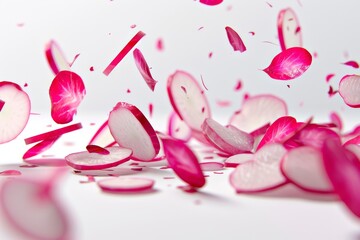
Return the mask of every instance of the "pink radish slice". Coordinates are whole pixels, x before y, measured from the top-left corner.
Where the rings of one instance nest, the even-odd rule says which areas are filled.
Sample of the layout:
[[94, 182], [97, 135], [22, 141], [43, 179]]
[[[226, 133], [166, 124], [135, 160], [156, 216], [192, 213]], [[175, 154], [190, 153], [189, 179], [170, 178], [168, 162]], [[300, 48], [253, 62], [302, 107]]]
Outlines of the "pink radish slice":
[[236, 169], [231, 173], [230, 178], [230, 182], [237, 192], [238, 193], [244, 192], [247, 193], [251, 193], [267, 191], [281, 186], [287, 183], [287, 181], [284, 177], [280, 170], [280, 164], [281, 160], [286, 153], [286, 150], [281, 144], [273, 143], [265, 146], [255, 153], [253, 161], [248, 161], [236, 167]]
[[360, 76], [358, 75], [345, 75], [341, 80], [339, 84], [339, 93], [342, 98], [347, 105], [354, 108], [360, 108]]
[[0, 174], [0, 176], [18, 176], [23, 174], [19, 171], [17, 170], [4, 170], [6, 171], [1, 171]]
[[286, 8], [286, 9], [281, 10], [278, 15], [277, 23], [278, 35], [282, 51], [292, 47], [301, 47], [302, 45], [302, 35], [301, 30], [298, 19], [294, 11], [290, 8]]
[[5, 104], [5, 102], [1, 100], [0, 101], [0, 112]]
[[87, 145], [86, 148], [89, 153], [95, 153], [105, 155], [107, 155], [111, 153], [106, 149], [96, 145]]
[[200, 0], [200, 3], [211, 6], [214, 6], [219, 4], [223, 2], [223, 0]]
[[227, 158], [224, 162], [226, 167], [232, 167], [234, 168], [238, 166], [239, 165], [252, 160], [254, 159], [254, 154], [252, 153], [240, 153], [242, 154], [237, 154]]
[[47, 150], [59, 139], [61, 135], [55, 137], [46, 139], [38, 143], [25, 152], [24, 156], [23, 154], [23, 159], [32, 158], [30, 157], [36, 156]]
[[224, 165], [223, 163], [215, 162], [203, 162], [199, 164], [201, 165], [200, 166], [202, 170], [203, 171], [220, 171], [224, 169]]
[[135, 49], [133, 52], [133, 54], [135, 61], [137, 67], [140, 73], [147, 84], [153, 92], [157, 83], [157, 82], [152, 76], [148, 65], [140, 50], [139, 49]]
[[191, 130], [185, 122], [181, 120], [179, 116], [174, 112], [172, 112], [169, 119], [168, 124], [168, 134], [173, 137], [179, 139], [184, 140], [186, 143], [191, 137]]
[[353, 144], [349, 144], [345, 146], [345, 148], [355, 154], [360, 161], [360, 145]]
[[20, 86], [12, 82], [2, 81], [0, 84], [0, 98], [4, 103], [0, 112], [0, 144], [8, 142], [16, 138], [24, 129], [28, 121], [30, 115], [30, 111], [31, 105], [29, 97], [26, 92], [23, 91]]
[[314, 192], [319, 193], [333, 193], [334, 191], [329, 179], [325, 171], [323, 163], [321, 151], [318, 149], [311, 147], [305, 146], [290, 150], [285, 156], [282, 161], [281, 166], [281, 170], [285, 177], [291, 182], [300, 188], [306, 191]]
[[251, 135], [238, 129], [234, 127], [227, 128], [223, 126], [211, 118], [206, 118], [203, 124], [202, 128], [206, 138], [217, 148], [220, 150], [230, 154], [236, 154], [253, 150], [254, 139]]
[[115, 193], [139, 193], [150, 190], [152, 189], [155, 182], [151, 179], [145, 178], [139, 178], [121, 177], [117, 177], [115, 178], [105, 179], [97, 182], [98, 185], [103, 191]]
[[360, 178], [360, 160], [356, 156], [356, 155], [342, 147], [339, 140], [331, 139], [327, 139], [322, 148], [322, 152], [325, 169], [332, 184], [336, 193], [338, 194], [340, 198], [351, 211], [358, 217], [360, 217], [360, 196], [359, 192]]
[[79, 170], [99, 170], [114, 167], [129, 160], [133, 152], [129, 149], [115, 146], [113, 147], [104, 148], [110, 153], [108, 154], [90, 153], [87, 151], [80, 152], [71, 154], [65, 157], [67, 164], [73, 168]]
[[238, 112], [233, 115], [229, 123], [241, 130], [249, 133], [265, 125], [273, 122], [280, 117], [287, 115], [288, 112], [286, 103], [281, 99], [275, 96], [271, 95], [258, 95], [247, 98], [243, 103], [242, 109]]
[[50, 42], [46, 44], [45, 48], [45, 52], [48, 63], [54, 74], [57, 75], [60, 71], [65, 70], [70, 70], [70, 65], [68, 61], [66, 59], [58, 44], [53, 40], [50, 41]]
[[89, 145], [96, 145], [102, 147], [108, 147], [112, 146], [117, 143], [116, 142], [111, 134], [111, 133], [108, 126], [108, 121], [105, 121], [96, 132], [92, 138], [89, 143]]
[[254, 138], [265, 134], [267, 130], [270, 126], [270, 123], [265, 124], [264, 126], [260, 127], [257, 129], [251, 132], [250, 131], [250, 136], [251, 134]]
[[355, 137], [351, 139], [350, 139], [344, 143], [344, 146], [356, 144], [356, 145], [360, 145], [360, 135], [359, 135]]
[[193, 187], [201, 188], [200, 187], [204, 186], [206, 181], [197, 158], [193, 152], [183, 141], [174, 139], [169, 139], [163, 138], [162, 140], [164, 148], [164, 152], [168, 162], [170, 166], [180, 179], [181, 179]]
[[80, 76], [73, 72], [67, 71], [60, 71], [56, 76], [50, 85], [49, 94], [51, 102], [51, 115], [54, 121], [59, 124], [65, 124], [71, 122], [73, 119], [73, 117], [76, 113], [78, 107], [82, 101], [86, 93], [85, 87], [83, 82]]
[[155, 158], [158, 153], [160, 149], [160, 144], [156, 133], [150, 123], [138, 108], [130, 104], [123, 102], [119, 102], [110, 113], [108, 123], [109, 128], [112, 135], [118, 144], [123, 147], [127, 148], [132, 149], [133, 153], [132, 158], [143, 161], [149, 161]]
[[265, 72], [272, 78], [278, 80], [291, 80], [300, 77], [310, 66], [312, 62], [312, 57], [310, 53], [306, 49], [299, 47], [293, 47], [285, 50], [280, 53], [274, 57], [271, 63], [268, 67], [263, 70]]
[[358, 63], [355, 61], [348, 61], [342, 64], [358, 69], [356, 68], [359, 68], [360, 67]]
[[342, 130], [343, 126], [342, 120], [341, 119], [338, 113], [334, 112], [330, 113], [330, 119], [332, 123], [334, 123], [339, 130]]
[[243, 42], [242, 40], [236, 31], [231, 28], [232, 27], [227, 26], [225, 28], [229, 42], [235, 51], [240, 51], [241, 53], [245, 51], [246, 51], [246, 47]]

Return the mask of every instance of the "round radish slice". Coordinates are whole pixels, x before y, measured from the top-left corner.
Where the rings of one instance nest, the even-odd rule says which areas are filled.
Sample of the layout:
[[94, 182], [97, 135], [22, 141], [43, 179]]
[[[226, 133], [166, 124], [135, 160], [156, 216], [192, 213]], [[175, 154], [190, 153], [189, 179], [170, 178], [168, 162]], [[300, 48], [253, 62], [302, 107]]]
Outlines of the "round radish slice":
[[179, 139], [184, 140], [186, 143], [191, 137], [191, 130], [185, 122], [180, 119], [178, 115], [174, 112], [172, 112], [169, 119], [168, 124], [168, 134], [173, 137]]
[[254, 159], [254, 154], [252, 153], [240, 153], [242, 154], [237, 154], [230, 157], [226, 159], [225, 160], [224, 162], [226, 167], [236, 167], [241, 164], [245, 163]]
[[109, 128], [112, 135], [118, 144], [123, 147], [131, 149], [133, 152], [132, 158], [142, 161], [150, 161], [155, 158], [158, 153], [160, 149], [160, 144], [156, 133], [151, 125], [146, 118], [138, 108], [130, 104], [123, 102], [119, 102], [110, 113], [108, 123]]
[[302, 37], [301, 30], [298, 19], [294, 11], [290, 8], [287, 8], [280, 11], [278, 17], [277, 21], [278, 35], [282, 51], [292, 47], [301, 47], [302, 45]]
[[334, 191], [325, 171], [323, 163], [321, 151], [315, 148], [306, 146], [305, 147], [301, 147], [290, 150], [283, 159], [281, 165], [281, 170], [285, 177], [291, 182], [300, 188], [306, 191], [314, 192], [319, 193], [333, 193]]
[[142, 178], [119, 177], [115, 178], [105, 179], [97, 182], [98, 185], [103, 191], [117, 193], [138, 193], [150, 190], [152, 189], [155, 182], [152, 179]]
[[89, 145], [97, 145], [101, 147], [108, 147], [112, 146], [117, 143], [116, 142], [110, 132], [108, 125], [108, 121], [105, 121], [99, 128], [96, 132], [92, 138], [89, 143]]
[[200, 162], [200, 166], [202, 170], [203, 171], [219, 171], [224, 169], [224, 164], [219, 162], [202, 162], [201, 164]]
[[342, 78], [339, 84], [339, 93], [340, 95], [348, 106], [356, 108], [360, 108], [360, 76], [358, 75], [347, 75]]
[[28, 95], [22, 90], [20, 86], [15, 83], [4, 81], [0, 82], [0, 98], [3, 103], [2, 108], [0, 112], [0, 143], [5, 143], [10, 141], [14, 139], [22, 132], [26, 125], [28, 121], [30, 114], [31, 103]]
[[75, 169], [80, 170], [97, 170], [114, 167], [129, 160], [133, 152], [129, 149], [115, 146], [113, 147], [104, 148], [110, 153], [108, 154], [103, 154], [92, 152], [85, 151], [71, 154], [65, 157], [67, 164]]
[[49, 64], [51, 68], [55, 75], [57, 75], [60, 71], [65, 70], [70, 70], [70, 64], [66, 59], [58, 44], [53, 40], [51, 40], [47, 45], [46, 43], [45, 51], [46, 57]]

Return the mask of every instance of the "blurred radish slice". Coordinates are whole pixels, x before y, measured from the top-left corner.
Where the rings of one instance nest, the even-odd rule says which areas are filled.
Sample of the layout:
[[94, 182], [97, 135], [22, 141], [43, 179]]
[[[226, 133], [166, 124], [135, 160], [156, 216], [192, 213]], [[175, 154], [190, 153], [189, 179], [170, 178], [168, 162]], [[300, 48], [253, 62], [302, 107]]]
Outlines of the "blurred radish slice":
[[294, 11], [290, 8], [286, 8], [286, 9], [281, 10], [278, 15], [277, 23], [278, 35], [280, 44], [282, 51], [292, 47], [302, 47], [302, 35], [300, 25], [297, 17]]
[[193, 187], [201, 188], [200, 187], [204, 186], [206, 181], [197, 158], [195, 154], [192, 151], [183, 141], [174, 139], [167, 138], [163, 138], [162, 140], [164, 148], [164, 152], [168, 162], [170, 166], [180, 179], [181, 179]]
[[214, 6], [219, 4], [223, 2], [223, 0], [200, 0], [200, 3], [211, 6]]
[[340, 198], [351, 211], [358, 217], [360, 217], [360, 196], [359, 192], [360, 178], [360, 160], [356, 156], [356, 155], [342, 147], [340, 141], [333, 139], [327, 139], [322, 148], [322, 152], [325, 169], [332, 184], [336, 193], [338, 194]]
[[235, 113], [230, 120], [230, 124], [236, 127], [241, 130], [249, 133], [256, 130], [265, 125], [273, 122], [280, 117], [287, 115], [288, 112], [286, 103], [281, 99], [273, 95], [259, 95], [250, 97], [244, 100], [242, 108], [239, 112]]
[[219, 171], [224, 169], [224, 164], [219, 162], [202, 162], [201, 164], [200, 162], [200, 166], [202, 170], [203, 171]]
[[242, 154], [237, 154], [230, 157], [226, 159], [225, 160], [224, 162], [226, 167], [237, 167], [239, 165], [252, 160], [254, 159], [254, 154], [252, 153], [240, 153]]
[[231, 173], [230, 178], [230, 182], [237, 192], [238, 193], [244, 192], [246, 193], [267, 191], [281, 186], [287, 183], [287, 181], [284, 177], [280, 170], [280, 164], [281, 160], [286, 153], [286, 150], [281, 144], [273, 143], [265, 146], [255, 153], [253, 161], [248, 161], [236, 167], [236, 169]]
[[55, 137], [46, 139], [42, 141], [41, 141], [32, 147], [28, 150], [27, 150], [23, 156], [23, 159], [32, 158], [30, 157], [36, 156], [47, 150], [59, 139], [61, 135]]
[[[250, 131], [250, 135], [251, 135], [255, 138], [265, 134], [267, 130], [270, 126], [270, 123], [265, 124], [264, 126], [260, 127], [257, 129], [251, 132]], [[231, 126], [233, 125], [228, 125]]]
[[5, 102], [1, 100], [0, 101], [0, 112], [5, 104]]
[[356, 144], [356, 145], [360, 145], [360, 135], [359, 135], [355, 137], [351, 139], [350, 139], [343, 144], [344, 146]]
[[339, 130], [342, 130], [343, 126], [343, 124], [341, 118], [339, 114], [335, 112], [331, 112], [330, 115], [330, 119], [332, 123], [334, 123]]
[[146, 34], [141, 31], [139, 31], [125, 46], [119, 53], [111, 62], [105, 69], [103, 72], [107, 77], [112, 71], [120, 62], [129, 52], [145, 35]]
[[290, 80], [299, 77], [308, 69], [312, 62], [312, 57], [310, 53], [306, 49], [299, 47], [293, 47], [285, 50], [280, 53], [274, 57], [271, 63], [268, 67], [263, 70], [265, 72], [272, 78], [278, 80]]
[[319, 193], [333, 193], [334, 191], [332, 186], [325, 171], [323, 163], [321, 151], [318, 149], [311, 147], [305, 146], [297, 148], [291, 150], [286, 154], [281, 163], [281, 170], [285, 177], [291, 182], [300, 188], [306, 191], [314, 192]]
[[340, 95], [348, 106], [356, 108], [360, 108], [360, 76], [358, 75], [345, 75], [341, 80], [339, 84], [339, 93]]
[[31, 165], [41, 166], [45, 166], [60, 167], [67, 166], [66, 162], [64, 158], [35, 158], [37, 159], [31, 158], [27, 158], [22, 160], [24, 161], [24, 162]]
[[20, 86], [15, 83], [4, 81], [0, 82], [0, 99], [5, 103], [2, 107], [0, 114], [0, 144], [8, 142], [16, 138], [24, 129], [28, 121], [30, 114], [31, 103], [29, 97], [26, 92], [23, 91]]
[[151, 179], [145, 178], [141, 178], [119, 177], [115, 177], [117, 178], [113, 178], [101, 180], [97, 182], [98, 185], [103, 191], [115, 193], [139, 193], [150, 190], [152, 189], [155, 182]]
[[16, 170], [4, 170], [6, 171], [1, 171], [0, 174], [0, 176], [18, 176], [22, 174], [20, 171]]
[[70, 65], [68, 61], [66, 59], [58, 44], [53, 40], [52, 40], [46, 44], [45, 48], [45, 52], [48, 63], [52, 70], [55, 75], [57, 75], [60, 71], [65, 70], [70, 70]]
[[84, 97], [86, 93], [85, 87], [83, 82], [80, 76], [73, 72], [69, 71], [60, 71], [56, 76], [52, 82], [49, 90], [49, 94], [51, 102], [51, 115], [54, 121], [59, 124], [65, 124], [71, 122], [73, 118], [77, 111], [77, 108], [80, 104]]
[[106, 149], [96, 145], [87, 145], [86, 148], [89, 153], [95, 153], [103, 155], [107, 155], [111, 153]]
[[57, 137], [70, 132], [81, 129], [82, 128], [82, 124], [81, 123], [77, 123], [75, 124], [69, 125], [65, 127], [54, 130], [37, 135], [27, 138], [24, 140], [26, 144], [30, 144], [38, 142], [43, 140], [56, 138]]
[[130, 104], [123, 102], [119, 102], [110, 113], [108, 123], [109, 128], [112, 135], [118, 144], [123, 147], [131, 149], [133, 152], [132, 158], [143, 161], [149, 161], [155, 158], [158, 153], [160, 149], [160, 144], [156, 133], [150, 123], [138, 108]]
[[169, 119], [168, 124], [168, 134], [172, 137], [182, 140], [186, 142], [191, 139], [191, 130], [185, 122], [181, 120], [179, 116], [174, 112], [172, 112]]
[[110, 152], [108, 154], [90, 153], [87, 151], [80, 152], [71, 154], [65, 157], [67, 164], [73, 168], [79, 170], [99, 170], [114, 167], [129, 160], [133, 152], [129, 149], [115, 146], [113, 147], [109, 147], [105, 149]]
[[[345, 146], [346, 149], [350, 151], [356, 155], [359, 161], [360, 161], [360, 145], [352, 144], [349, 144]], [[360, 142], [358, 143], [360, 144]]]
[[359, 64], [355, 61], [348, 61], [342, 64], [355, 68], [359, 68]]
[[148, 65], [140, 50], [136, 48], [133, 52], [133, 54], [135, 61], [137, 67], [140, 73], [147, 84], [152, 91], [154, 91], [157, 81], [153, 79]]
[[242, 40], [236, 31], [231, 28], [232, 27], [227, 26], [225, 28], [229, 42], [233, 48], [235, 50], [233, 51], [238, 51], [242, 52], [246, 51], [246, 47], [243, 42]]
[[202, 126], [203, 131], [205, 136], [214, 146], [220, 150], [230, 154], [236, 154], [253, 150], [254, 139], [251, 135], [238, 129], [235, 127], [226, 128], [211, 118], [206, 118]]
[[96, 145], [102, 147], [108, 147], [113, 145], [117, 143], [116, 142], [111, 134], [111, 133], [108, 126], [108, 121], [106, 120], [100, 127], [96, 132], [92, 138], [89, 143], [89, 145]]

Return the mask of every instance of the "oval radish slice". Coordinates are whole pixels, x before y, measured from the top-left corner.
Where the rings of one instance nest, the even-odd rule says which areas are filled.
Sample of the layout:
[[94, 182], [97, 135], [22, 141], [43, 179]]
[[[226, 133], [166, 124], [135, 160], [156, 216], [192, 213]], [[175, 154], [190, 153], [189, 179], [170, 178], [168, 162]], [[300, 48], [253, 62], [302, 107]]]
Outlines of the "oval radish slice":
[[224, 164], [219, 162], [202, 162], [201, 164], [200, 162], [200, 166], [202, 170], [203, 171], [219, 171], [224, 169]]
[[226, 159], [225, 160], [224, 162], [226, 167], [234, 167], [234, 168], [238, 166], [239, 165], [252, 160], [254, 159], [254, 154], [252, 153], [240, 153], [242, 154], [237, 154], [230, 157]]
[[168, 124], [168, 135], [170, 135], [172, 137], [183, 140], [186, 142], [191, 139], [191, 130], [185, 122], [181, 120], [179, 116], [174, 112], [172, 112], [169, 119]]
[[94, 135], [90, 141], [88, 145], [96, 145], [102, 147], [108, 147], [112, 146], [116, 144], [116, 142], [111, 134], [111, 133], [108, 126], [108, 121], [106, 120], [99, 128]]
[[360, 108], [360, 76], [358, 75], [347, 75], [342, 78], [339, 84], [339, 93], [342, 98], [347, 105], [354, 108]]
[[148, 65], [140, 50], [136, 48], [133, 52], [133, 56], [135, 60], [136, 65], [140, 73], [150, 89], [151, 89], [153, 92], [157, 83], [157, 82], [152, 76]]
[[236, 31], [231, 28], [232, 27], [227, 26], [225, 28], [229, 42], [233, 48], [235, 50], [233, 51], [238, 51], [242, 52], [246, 51], [246, 47], [243, 42], [242, 40]]
[[55, 137], [46, 139], [38, 143], [25, 152], [24, 156], [23, 154], [23, 159], [32, 158], [30, 157], [36, 156], [43, 152], [47, 150], [59, 139], [61, 135]]
[[282, 51], [292, 47], [301, 47], [302, 45], [302, 35], [301, 30], [298, 19], [294, 11], [290, 8], [286, 8], [286, 9], [281, 10], [278, 15], [277, 23], [278, 35]]
[[50, 41], [50, 42], [46, 44], [45, 48], [45, 52], [48, 63], [55, 75], [57, 75], [60, 71], [65, 70], [70, 70], [70, 64], [66, 59], [58, 44], [53, 40]]
[[281, 163], [281, 170], [285, 177], [291, 182], [300, 188], [306, 191], [314, 192], [319, 193], [333, 193], [334, 191], [332, 186], [325, 171], [323, 163], [321, 151], [315, 148], [306, 146], [305, 147], [301, 147], [290, 150], [283, 159]]
[[108, 154], [91, 153], [87, 151], [85, 151], [71, 154], [65, 157], [67, 164], [73, 168], [79, 170], [97, 170], [114, 167], [129, 160], [133, 152], [129, 149], [115, 146], [113, 147], [104, 148], [110, 153]]
[[138, 178], [122, 177], [119, 177], [115, 178], [105, 179], [97, 182], [98, 185], [103, 191], [117, 193], [138, 193], [150, 190], [152, 189], [155, 182], [151, 179], [145, 178]]
[[143, 161], [149, 161], [155, 158], [158, 153], [160, 149], [160, 144], [157, 136], [155, 131], [151, 125], [146, 118], [138, 108], [130, 104], [123, 102], [119, 102], [110, 113], [108, 123], [109, 128], [112, 135], [118, 144], [123, 147], [131, 149], [133, 152], [132, 158]]

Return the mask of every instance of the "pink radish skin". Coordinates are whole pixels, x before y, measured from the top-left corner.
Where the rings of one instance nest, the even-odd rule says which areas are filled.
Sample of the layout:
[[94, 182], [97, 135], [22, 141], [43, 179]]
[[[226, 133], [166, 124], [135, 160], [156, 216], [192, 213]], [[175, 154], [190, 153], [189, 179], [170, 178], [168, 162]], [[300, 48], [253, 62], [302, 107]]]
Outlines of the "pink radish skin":
[[50, 41], [50, 42], [46, 44], [45, 50], [45, 54], [49, 65], [55, 75], [57, 75], [60, 71], [65, 70], [70, 70], [70, 65], [68, 61], [66, 59], [62, 51], [57, 43], [53, 40]]
[[108, 147], [112, 146], [116, 144], [116, 142], [111, 134], [111, 133], [108, 126], [108, 121], [105, 121], [99, 128], [94, 135], [90, 141], [88, 145], [97, 145], [101, 147]]
[[345, 75], [341, 80], [339, 84], [339, 93], [342, 98], [347, 105], [354, 108], [360, 108], [360, 76], [358, 75]]
[[241, 53], [245, 51], [246, 51], [246, 47], [243, 42], [242, 40], [236, 31], [231, 28], [232, 27], [227, 26], [225, 28], [229, 42], [232, 47], [234, 51], [240, 51]]
[[349, 144], [345, 146], [345, 148], [355, 154], [359, 160], [360, 162], [360, 145], [353, 144]]
[[105, 179], [97, 182], [98, 185], [103, 191], [113, 193], [140, 193], [151, 190], [152, 189], [155, 182], [151, 179], [145, 178], [138, 178], [122, 177], [119, 177], [115, 178]]
[[87, 145], [86, 148], [89, 153], [95, 153], [105, 155], [107, 155], [111, 153], [106, 149], [96, 145]]
[[184, 141], [186, 142], [189, 141], [192, 135], [190, 134], [192, 133], [191, 130], [184, 121], [182, 121], [178, 115], [174, 112], [172, 112], [168, 121], [168, 134], [173, 137]]
[[224, 162], [226, 167], [230, 167], [235, 168], [239, 165], [245, 163], [254, 159], [254, 154], [252, 153], [240, 153], [242, 154], [238, 154], [228, 157]]
[[59, 135], [59, 136], [47, 139], [44, 140], [38, 143], [25, 152], [24, 156], [23, 154], [23, 159], [27, 159], [38, 155], [47, 150], [50, 149], [53, 144], [59, 139], [61, 135]]
[[140, 50], [139, 49], [135, 49], [133, 52], [133, 54], [135, 61], [137, 67], [140, 73], [150, 89], [151, 89], [153, 92], [157, 83], [157, 82], [152, 76], [148, 65]]
[[[286, 8], [286, 9], [281, 10], [278, 15], [277, 23], [278, 35], [280, 44], [282, 51], [292, 47], [302, 47], [302, 35], [298, 19], [294, 11], [290, 8]], [[300, 31], [296, 30], [300, 28]]]
[[215, 162], [203, 162], [199, 164], [201, 165], [200, 166], [202, 170], [203, 171], [220, 171], [224, 169], [224, 165], [223, 163]]
[[205, 5], [212, 6], [218, 5], [224, 1], [222, 0], [200, 0], [200, 4], [201, 3]]

